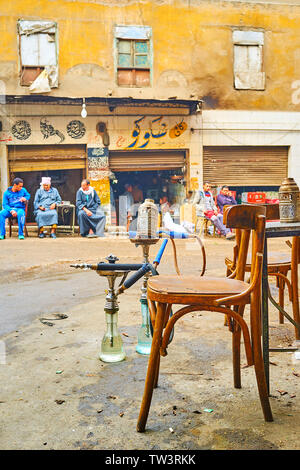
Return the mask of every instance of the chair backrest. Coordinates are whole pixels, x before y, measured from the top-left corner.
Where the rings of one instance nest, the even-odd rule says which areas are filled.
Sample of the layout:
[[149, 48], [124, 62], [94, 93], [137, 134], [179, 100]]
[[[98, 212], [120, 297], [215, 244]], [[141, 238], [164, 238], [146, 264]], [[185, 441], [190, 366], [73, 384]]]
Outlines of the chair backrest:
[[248, 253], [251, 235], [252, 233], [252, 254], [251, 277], [253, 277], [257, 253], [263, 253], [264, 245], [266, 214], [266, 208], [261, 205], [236, 205], [234, 206], [226, 206], [224, 209], [223, 221], [227, 227], [235, 229], [236, 233], [236, 245], [234, 251], [234, 265], [236, 270], [235, 275], [236, 279], [240, 280], [244, 280]]
[[280, 219], [279, 206], [279, 204], [275, 204], [271, 203], [269, 204], [265, 204], [264, 206], [266, 209], [266, 220], [276, 220]]
[[[266, 211], [266, 220], [276, 220], [280, 219], [279, 208], [279, 203], [265, 203], [267, 204], [262, 203], [258, 205], [261, 207], [265, 207]], [[255, 203], [247, 203], [247, 205], [252, 205], [256, 206], [259, 204]]]

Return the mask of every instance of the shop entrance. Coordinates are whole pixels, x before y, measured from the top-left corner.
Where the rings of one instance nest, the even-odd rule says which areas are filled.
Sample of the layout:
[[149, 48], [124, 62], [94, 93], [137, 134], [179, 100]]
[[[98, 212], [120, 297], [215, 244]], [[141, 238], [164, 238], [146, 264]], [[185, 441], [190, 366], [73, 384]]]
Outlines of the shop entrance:
[[[112, 203], [116, 209], [116, 224], [120, 225], [119, 214], [119, 197], [125, 193], [125, 184], [130, 184], [134, 187], [133, 194], [136, 203], [142, 202], [147, 198], [153, 199], [156, 204], [159, 204], [161, 196], [167, 196], [169, 202], [173, 205], [180, 205], [186, 194], [185, 187], [182, 183], [186, 177], [187, 168], [188, 166], [186, 150], [150, 150], [148, 151], [113, 151], [109, 152], [109, 167], [115, 176], [112, 180], [112, 192], [113, 198]], [[176, 212], [173, 216], [176, 217]]]
[[136, 204], [143, 202], [147, 198], [151, 198], [157, 205], [163, 196], [167, 197], [169, 202], [174, 208], [174, 218], [179, 217], [179, 207], [177, 212], [176, 208], [185, 197], [186, 193], [184, 185], [180, 183], [183, 179], [182, 170], [178, 169], [173, 170], [145, 171], [134, 171], [114, 172], [115, 177], [114, 181], [116, 182], [112, 184], [113, 201], [116, 208], [117, 225], [119, 225], [119, 197], [125, 193], [125, 184], [131, 184], [133, 187], [133, 196]]

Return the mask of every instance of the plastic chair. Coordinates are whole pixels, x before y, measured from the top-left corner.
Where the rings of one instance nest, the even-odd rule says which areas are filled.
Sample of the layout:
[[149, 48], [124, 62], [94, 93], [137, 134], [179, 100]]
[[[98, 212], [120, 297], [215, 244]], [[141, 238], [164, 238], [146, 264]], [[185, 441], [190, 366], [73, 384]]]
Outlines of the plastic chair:
[[[10, 217], [9, 219], [8, 217], [9, 231], [9, 237], [13, 236], [12, 235], [12, 226], [17, 225], [18, 225], [18, 222], [17, 217]], [[28, 201], [26, 201], [25, 204], [25, 218], [24, 231], [27, 238], [28, 236], [28, 231], [26, 226], [26, 222], [28, 209]]]
[[[137, 431], [144, 432], [150, 408], [153, 390], [157, 385], [159, 372], [160, 356], [166, 356], [170, 333], [173, 329], [175, 324], [183, 315], [195, 311], [210, 311], [219, 312], [230, 317], [229, 328], [233, 335], [233, 358], [234, 384], [235, 388], [241, 388], [240, 354], [241, 332], [243, 336], [246, 355], [248, 365], [254, 365], [259, 394], [265, 421], [273, 421], [272, 413], [268, 395], [261, 344], [260, 312], [261, 300], [261, 282], [265, 226], [265, 207], [245, 206], [238, 205], [224, 208], [224, 222], [227, 227], [236, 229], [239, 233], [241, 242], [236, 265], [235, 275], [230, 279], [205, 276], [201, 277], [193, 275], [186, 276], [162, 275], [149, 278], [147, 292], [151, 321], [154, 326], [154, 330], [143, 398], [137, 425]], [[250, 284], [244, 280], [246, 259], [251, 234], [253, 251]], [[250, 316], [248, 324], [243, 317], [243, 313], [246, 305], [250, 305]], [[183, 306], [169, 318], [170, 310], [175, 303]]]

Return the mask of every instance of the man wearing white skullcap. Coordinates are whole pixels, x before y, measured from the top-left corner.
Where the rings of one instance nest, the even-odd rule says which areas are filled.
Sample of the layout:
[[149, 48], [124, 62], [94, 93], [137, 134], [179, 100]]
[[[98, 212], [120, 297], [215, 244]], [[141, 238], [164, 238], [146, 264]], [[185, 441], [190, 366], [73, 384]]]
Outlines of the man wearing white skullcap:
[[44, 238], [44, 234], [43, 232], [44, 226], [51, 226], [51, 230], [50, 237], [54, 239], [56, 238], [56, 234], [55, 234], [58, 221], [58, 216], [56, 206], [61, 203], [61, 198], [57, 189], [51, 186], [51, 177], [42, 177], [40, 188], [36, 192], [34, 202], [34, 212], [38, 226], [38, 234], [39, 238]]

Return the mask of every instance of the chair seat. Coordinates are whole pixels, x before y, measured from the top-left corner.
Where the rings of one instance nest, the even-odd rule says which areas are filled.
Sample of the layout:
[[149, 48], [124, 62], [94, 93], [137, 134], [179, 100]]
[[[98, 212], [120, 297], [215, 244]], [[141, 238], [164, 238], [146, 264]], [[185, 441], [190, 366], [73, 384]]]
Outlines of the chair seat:
[[[268, 255], [268, 273], [277, 273], [279, 268], [290, 270], [291, 268], [291, 257], [289, 253], [275, 252], [269, 252]], [[251, 253], [248, 253], [245, 270], [248, 272], [251, 270]], [[233, 262], [231, 259], [227, 258], [225, 260], [226, 265], [230, 267], [231, 266]]]
[[[288, 267], [291, 263], [291, 257], [290, 253], [278, 252], [269, 252], [268, 255], [268, 267], [282, 266], [284, 265]], [[251, 253], [248, 253], [247, 260], [247, 265], [251, 265]]]
[[210, 300], [232, 295], [240, 294], [248, 288], [249, 284], [245, 282], [232, 279], [209, 277], [208, 276], [202, 277], [190, 275], [183, 276], [171, 275], [166, 276], [160, 275], [148, 279], [148, 292], [152, 298], [156, 293], [160, 297], [164, 295], [173, 296], [178, 296], [178, 298], [182, 304], [189, 298], [189, 303], [191, 300], [197, 302], [197, 296], [208, 296]]

